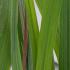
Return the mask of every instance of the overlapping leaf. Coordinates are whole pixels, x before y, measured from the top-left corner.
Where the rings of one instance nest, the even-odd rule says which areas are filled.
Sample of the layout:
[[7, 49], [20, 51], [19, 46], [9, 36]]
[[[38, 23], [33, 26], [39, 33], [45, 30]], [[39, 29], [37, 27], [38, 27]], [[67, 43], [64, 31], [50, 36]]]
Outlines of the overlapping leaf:
[[47, 0], [49, 1], [44, 0], [43, 2], [44, 2], [42, 13], [42, 23], [41, 27], [42, 25], [41, 29], [39, 41], [38, 46], [38, 52], [37, 61], [36, 70], [51, 70], [52, 64], [52, 52], [54, 45], [53, 43], [55, 42], [56, 44], [55, 39], [56, 35], [58, 26], [59, 18], [61, 7], [61, 5], [62, 1], [58, 0], [57, 1], [53, 0]]
[[19, 46], [18, 35], [18, 31], [17, 27], [18, 29], [17, 23], [18, 25], [18, 0], [10, 0], [9, 3], [9, 9], [10, 15], [9, 13], [10, 17], [10, 26], [11, 40], [11, 61], [12, 69], [15, 70], [22, 70], [22, 67], [21, 58]]
[[8, 12], [9, 14], [9, 0], [0, 0], [0, 70], [9, 70], [10, 69], [11, 61], [11, 53], [10, 50], [11, 52], [10, 41], [10, 28], [9, 17]]
[[32, 49], [32, 60], [33, 64], [32, 67], [33, 65], [33, 70], [35, 70], [36, 65], [36, 61], [37, 51], [37, 42], [39, 33], [38, 28], [36, 16], [34, 5], [33, 0], [25, 0], [26, 9], [27, 13], [27, 18], [28, 16], [27, 20], [28, 26], [29, 40], [31, 42], [29, 42], [31, 46], [30, 46]]
[[[48, 3], [48, 0], [41, 0], [40, 2], [39, 0], [36, 0], [37, 4], [40, 10], [40, 12], [41, 12], [42, 16], [45, 14], [46, 11], [45, 10], [48, 10], [48, 7], [47, 6], [49, 3]], [[56, 45], [56, 43], [59, 43], [57, 41], [60, 41], [57, 39], [58, 38], [58, 34], [56, 33], [56, 39], [57, 39], [57, 41], [55, 40], [55, 42], [56, 42], [55, 44], [56, 46], [53, 46], [54, 49], [57, 55], [58, 59], [60, 58], [58, 57], [59, 56], [59, 48], [58, 45]], [[50, 2], [50, 5], [52, 9], [52, 7], [55, 4], [55, 1], [53, 1], [54, 3], [52, 4], [52, 6], [51, 5], [52, 0], [49, 1]], [[60, 26], [59, 24], [61, 23], [59, 21], [60, 21], [60, 17], [59, 20], [57, 22], [59, 27]], [[60, 2], [60, 6], [55, 5], [56, 7], [60, 7], [61, 6], [61, 2], [59, 1]], [[58, 28], [56, 29], [56, 32], [58, 31], [60, 28]], [[56, 9], [53, 9], [53, 10], [56, 10]], [[45, 7], [44, 6], [45, 6]], [[59, 22], [59, 23], [58, 22]]]

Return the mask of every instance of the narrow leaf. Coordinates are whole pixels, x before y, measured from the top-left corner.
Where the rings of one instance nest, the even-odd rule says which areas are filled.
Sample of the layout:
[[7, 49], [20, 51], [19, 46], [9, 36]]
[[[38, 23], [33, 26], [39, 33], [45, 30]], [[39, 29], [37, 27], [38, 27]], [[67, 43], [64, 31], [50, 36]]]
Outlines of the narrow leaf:
[[12, 70], [22, 70], [21, 56], [20, 51], [19, 45], [18, 34], [18, 28], [17, 30], [18, 26], [17, 28], [18, 20], [18, 0], [10, 0], [9, 2], [10, 8], [9, 6], [10, 16], [10, 25], [11, 39], [11, 60]]
[[11, 61], [11, 53], [10, 50], [11, 52], [10, 41], [11, 43], [10, 38], [10, 29], [9, 16], [9, 0], [0, 0], [0, 70], [9, 70], [10, 69]]

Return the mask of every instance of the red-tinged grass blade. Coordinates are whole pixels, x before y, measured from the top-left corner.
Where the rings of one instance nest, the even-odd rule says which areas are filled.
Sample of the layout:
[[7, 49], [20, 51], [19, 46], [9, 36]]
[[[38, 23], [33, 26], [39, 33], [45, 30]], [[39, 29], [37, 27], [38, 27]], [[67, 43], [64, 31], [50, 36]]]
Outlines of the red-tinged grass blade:
[[28, 42], [28, 34], [27, 21], [27, 16], [26, 11], [25, 9], [25, 13], [24, 22], [24, 39], [23, 52], [23, 70], [27, 70], [27, 54]]
[[33, 67], [32, 66], [33, 69], [31, 70], [35, 70], [36, 65], [36, 61], [37, 51], [37, 44], [39, 32], [37, 21], [36, 15], [35, 11], [34, 4], [33, 0], [25, 0], [26, 9], [27, 15], [27, 19], [28, 27], [29, 39], [31, 47], [30, 45], [30, 47], [32, 50], [32, 59], [33, 65], [32, 63]]
[[23, 0], [19, 0], [19, 9], [20, 15], [22, 26], [23, 36], [24, 40], [24, 44], [22, 45], [23, 47], [21, 51], [22, 53], [22, 58], [23, 70], [27, 70], [27, 54], [28, 42], [28, 33], [27, 22], [27, 18], [26, 9], [24, 12], [23, 8], [24, 9], [23, 5], [24, 7], [23, 3]]
[[68, 0], [64, 0], [63, 3], [63, 5], [61, 13], [61, 21], [60, 28], [61, 26], [60, 31], [60, 51], [59, 56], [60, 54], [59, 59], [59, 69], [62, 70], [70, 70], [70, 9], [69, 4], [70, 6], [70, 1]]

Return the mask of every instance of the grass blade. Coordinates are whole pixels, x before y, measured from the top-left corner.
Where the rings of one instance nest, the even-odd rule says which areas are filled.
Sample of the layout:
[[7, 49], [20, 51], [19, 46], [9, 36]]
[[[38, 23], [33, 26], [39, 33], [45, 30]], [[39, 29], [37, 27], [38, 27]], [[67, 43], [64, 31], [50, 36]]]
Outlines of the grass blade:
[[58, 22], [61, 8], [61, 5], [62, 1], [58, 0], [57, 1], [53, 0], [55, 1], [50, 0], [48, 1], [44, 1], [42, 15], [42, 19], [43, 17], [42, 22], [42, 23], [41, 27], [42, 25], [41, 30], [39, 37], [40, 36], [39, 38], [38, 49], [37, 61], [36, 70], [52, 70], [52, 54], [53, 56], [52, 51], [54, 47], [55, 38], [57, 34], [56, 35], [58, 27]]
[[11, 38], [11, 58], [12, 70], [22, 70], [21, 56], [20, 51], [18, 37], [18, 31], [17, 27], [18, 29], [17, 23], [18, 25], [18, 0], [10, 0], [9, 5], [10, 3], [10, 9], [9, 7], [10, 15], [10, 24]]
[[[43, 10], [45, 12], [45, 8], [44, 7], [46, 2], [46, 7], [47, 7], [47, 3], [48, 3], [48, 1], [44, 0], [39, 1], [39, 0], [36, 0], [36, 3], [37, 3], [38, 7], [39, 7], [41, 14], [43, 15], [44, 13], [43, 13]], [[56, 33], [56, 39], [57, 39], [57, 41], [55, 40], [54, 44], [55, 43], [55, 46], [53, 47], [57, 55], [57, 57], [59, 59], [59, 46], [55, 42], [57, 42], [58, 43], [57, 41], [59, 40], [57, 38], [58, 37], [58, 34]], [[56, 22], [58, 23], [58, 27], [60, 23], [59, 21]], [[50, 0], [49, 2], [51, 2]], [[48, 8], [46, 10], [48, 10]], [[58, 28], [59, 31], [59, 28]], [[53, 3], [53, 4], [55, 4]], [[58, 32], [56, 31], [56, 32]], [[50, 4], [51, 5], [51, 4]], [[59, 23], [58, 22], [59, 22]]]
[[37, 43], [39, 32], [37, 21], [36, 15], [35, 11], [34, 4], [33, 0], [25, 0], [26, 9], [27, 15], [28, 19], [27, 17], [28, 29], [29, 37], [30, 45], [32, 46], [30, 46], [32, 49], [32, 58], [33, 66], [33, 70], [35, 70], [36, 62], [37, 48]]
[[0, 70], [9, 70], [10, 69], [11, 61], [11, 53], [10, 50], [11, 52], [10, 41], [10, 30], [9, 17], [9, 0], [0, 0]]
[[69, 24], [70, 26], [70, 14], [69, 16], [70, 12], [69, 9], [70, 11], [69, 4], [70, 1], [68, 0], [64, 0], [63, 3], [63, 5], [61, 13], [61, 23], [60, 27], [61, 25], [60, 32], [61, 30], [60, 35], [60, 52], [59, 56], [60, 54], [59, 59], [59, 69], [62, 70], [70, 70], [70, 65], [69, 67], [70, 62], [68, 61], [70, 61], [69, 56], [70, 58], [69, 50], [70, 52], [70, 47], [69, 49], [70, 45], [69, 44], [70, 32], [69, 27], [70, 29]]

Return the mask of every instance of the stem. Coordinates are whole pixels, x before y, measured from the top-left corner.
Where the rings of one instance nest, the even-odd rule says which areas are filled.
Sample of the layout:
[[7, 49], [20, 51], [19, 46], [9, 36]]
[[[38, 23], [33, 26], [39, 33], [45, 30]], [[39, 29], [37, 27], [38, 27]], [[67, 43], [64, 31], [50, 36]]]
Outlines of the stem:
[[21, 20], [22, 26], [22, 31], [24, 35], [23, 36], [24, 40], [22, 52], [22, 63], [23, 67], [22, 65], [23, 69], [24, 70], [28, 70], [26, 69], [27, 67], [27, 53], [28, 41], [28, 36], [27, 23], [26, 10], [27, 9], [24, 10], [23, 0], [19, 0], [19, 8]]
[[28, 70], [26, 69], [27, 67], [27, 59], [26, 61], [27, 57], [27, 53], [28, 41], [28, 36], [27, 23], [26, 16], [26, 12], [25, 10], [25, 14], [24, 23], [24, 41], [23, 54], [23, 70]]

